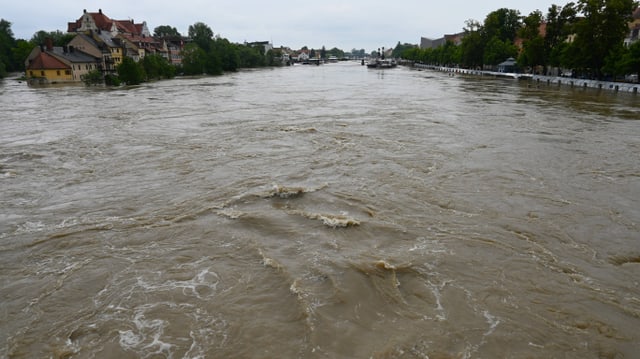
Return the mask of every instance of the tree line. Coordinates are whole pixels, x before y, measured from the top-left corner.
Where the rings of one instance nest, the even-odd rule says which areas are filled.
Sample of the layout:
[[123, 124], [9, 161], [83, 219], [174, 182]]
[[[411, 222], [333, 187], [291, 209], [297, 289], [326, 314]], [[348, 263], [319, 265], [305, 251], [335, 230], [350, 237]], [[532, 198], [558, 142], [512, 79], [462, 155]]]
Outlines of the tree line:
[[475, 20], [466, 20], [464, 29], [464, 34], [458, 46], [449, 40], [439, 47], [423, 49], [403, 46], [401, 56], [406, 59], [431, 64], [481, 69], [491, 68], [510, 57], [516, 58], [519, 66], [536, 72], [548, 74], [553, 69], [572, 69], [572, 75], [597, 79], [610, 78], [627, 74], [640, 72], [640, 40], [628, 46], [624, 46], [624, 39], [629, 33], [629, 24], [632, 20], [633, 11], [638, 7], [638, 2], [631, 0], [578, 0], [577, 3], [571, 2], [564, 6], [552, 5], [546, 15], [537, 10], [523, 17], [518, 10], [502, 8], [488, 14], [483, 23]]
[[[280, 65], [282, 55], [278, 49], [266, 51], [263, 47], [231, 43], [227, 39], [213, 33], [210, 27], [203, 23], [199, 22], [189, 27], [188, 41], [182, 52], [182, 64], [177, 66], [172, 65], [163, 57], [159, 55], [148, 55], [138, 62], [126, 57], [117, 68], [117, 76], [109, 75], [105, 77], [97, 70], [85, 76], [82, 80], [88, 84], [97, 84], [106, 80], [107, 84], [112, 84], [116, 85], [122, 82], [129, 84], [137, 84], [149, 80], [173, 77], [177, 74], [198, 75], [204, 74], [213, 75], [236, 71], [241, 68], [251, 68]], [[11, 23], [3, 19], [0, 22], [0, 78], [5, 77], [10, 72], [25, 72], [25, 60], [34, 47], [44, 44], [47, 38], [52, 40], [54, 46], [63, 46], [68, 44], [75, 35], [57, 31], [51, 32], [39, 31], [29, 40], [15, 39], [11, 27]], [[163, 25], [154, 28], [154, 37], [182, 37], [175, 27]]]

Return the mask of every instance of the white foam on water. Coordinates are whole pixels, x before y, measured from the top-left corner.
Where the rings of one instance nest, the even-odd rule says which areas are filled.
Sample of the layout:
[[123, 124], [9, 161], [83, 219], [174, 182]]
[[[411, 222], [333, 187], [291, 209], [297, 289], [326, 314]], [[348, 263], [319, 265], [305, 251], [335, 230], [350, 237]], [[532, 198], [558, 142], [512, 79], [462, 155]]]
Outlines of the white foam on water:
[[170, 323], [161, 319], [146, 319], [145, 314], [148, 310], [153, 309], [156, 304], [150, 304], [137, 307], [132, 321], [136, 330], [127, 330], [119, 331], [119, 344], [125, 350], [134, 352], [145, 357], [155, 354], [161, 354], [166, 357], [172, 358], [171, 348], [174, 346], [161, 340], [164, 334], [165, 327]]

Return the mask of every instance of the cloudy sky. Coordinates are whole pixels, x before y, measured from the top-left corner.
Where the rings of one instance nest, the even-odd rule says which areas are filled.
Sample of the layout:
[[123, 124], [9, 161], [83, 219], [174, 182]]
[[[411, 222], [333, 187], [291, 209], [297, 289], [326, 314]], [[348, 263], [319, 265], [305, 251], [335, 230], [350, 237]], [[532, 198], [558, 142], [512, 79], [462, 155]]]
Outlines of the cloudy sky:
[[463, 0], [309, 0], [290, 1], [276, 0], [188, 0], [174, 1], [140, 0], [81, 1], [73, 0], [57, 0], [54, 7], [48, 0], [0, 0], [0, 18], [10, 21], [15, 38], [28, 40], [39, 30], [52, 31], [57, 30], [66, 31], [67, 23], [79, 19], [85, 9], [90, 12], [97, 12], [99, 8], [110, 18], [119, 20], [133, 19], [136, 23], [146, 21], [151, 33], [156, 26], [167, 25], [175, 27], [185, 36], [188, 32], [188, 26], [198, 22], [204, 22], [217, 34], [233, 42], [270, 41], [277, 47], [286, 46], [296, 49], [303, 47], [318, 48], [324, 46], [328, 49], [336, 47], [349, 52], [353, 48], [371, 51], [380, 47], [394, 47], [399, 41], [403, 43], [419, 43], [421, 37], [439, 38], [443, 35], [462, 31], [466, 19], [483, 21], [488, 13], [501, 8], [517, 9], [524, 16], [539, 8], [545, 15], [551, 4], [565, 5], [568, 1], [494, 0], [475, 1]]

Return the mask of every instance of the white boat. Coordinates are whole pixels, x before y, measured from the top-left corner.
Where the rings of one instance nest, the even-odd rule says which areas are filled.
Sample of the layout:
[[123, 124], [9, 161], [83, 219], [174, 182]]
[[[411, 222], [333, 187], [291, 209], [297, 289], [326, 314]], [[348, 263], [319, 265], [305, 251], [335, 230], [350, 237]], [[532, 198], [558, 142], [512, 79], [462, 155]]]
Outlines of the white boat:
[[367, 67], [370, 68], [384, 69], [397, 67], [397, 62], [393, 59], [378, 59], [380, 58], [372, 60], [371, 61], [367, 63]]

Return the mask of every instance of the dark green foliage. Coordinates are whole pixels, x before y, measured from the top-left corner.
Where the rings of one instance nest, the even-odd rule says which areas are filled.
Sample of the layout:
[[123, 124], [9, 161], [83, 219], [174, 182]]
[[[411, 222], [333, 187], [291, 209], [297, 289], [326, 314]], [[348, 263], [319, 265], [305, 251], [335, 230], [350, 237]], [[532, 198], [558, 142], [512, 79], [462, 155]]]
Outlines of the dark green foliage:
[[504, 61], [508, 58], [512, 57], [516, 57], [518, 53], [518, 48], [509, 41], [505, 41], [501, 40], [496, 36], [489, 40], [484, 49], [484, 55], [483, 59], [485, 65], [496, 65]]
[[484, 59], [484, 43], [482, 35], [479, 31], [468, 31], [462, 40], [460, 54], [461, 65], [470, 68], [475, 68], [482, 67]]
[[504, 42], [513, 42], [522, 26], [520, 11], [511, 9], [502, 8], [493, 12], [492, 12], [486, 17], [483, 28], [482, 27], [484, 40], [488, 42], [492, 40], [490, 39], [496, 38]]
[[7, 73], [12, 71], [16, 71], [19, 67], [14, 58], [12, 50], [16, 44], [11, 27], [11, 23], [3, 19], [0, 22], [0, 78], [5, 77]]
[[104, 83], [102, 72], [98, 70], [93, 70], [83, 75], [82, 74], [81, 78], [83, 82], [86, 86], [96, 86], [96, 85]]
[[175, 27], [172, 27], [168, 25], [163, 25], [156, 27], [154, 30], [154, 36], [157, 37], [180, 37], [181, 35]]
[[577, 10], [584, 16], [577, 20], [573, 29], [576, 36], [575, 40], [571, 43], [572, 63], [573, 67], [580, 69], [582, 73], [587, 74], [595, 78], [601, 78], [605, 60], [622, 42], [628, 31], [628, 24], [632, 18], [632, 13], [636, 5], [633, 0], [578, 0]]
[[104, 80], [105, 80], [105, 84], [109, 86], [120, 86], [121, 82], [119, 78], [117, 76], [110, 74], [106, 74]]
[[605, 60], [605, 64], [602, 71], [615, 76], [618, 76], [632, 74], [637, 76], [640, 72], [640, 42], [636, 42], [627, 48], [623, 46], [619, 46], [611, 51], [610, 55]]
[[416, 47], [415, 45], [409, 44], [408, 43], [402, 44], [398, 41], [397, 45], [396, 46], [393, 50], [392, 55], [394, 58], [399, 58], [403, 56], [404, 52], [408, 50]]
[[142, 63], [147, 80], [166, 79], [175, 77], [176, 68], [170, 64], [165, 58], [160, 55], [152, 54], [153, 55], [148, 55], [143, 58]]
[[333, 56], [334, 56], [340, 59], [344, 57], [344, 51], [335, 47], [331, 49], [326, 51], [326, 54], [328, 57]]
[[230, 43], [227, 39], [223, 38], [216, 38], [212, 45], [212, 52], [218, 55], [222, 72], [232, 72], [237, 71], [240, 62], [237, 50], [235, 45]]
[[186, 75], [197, 75], [204, 74], [206, 70], [205, 66], [207, 62], [207, 55], [205, 51], [196, 44], [192, 43], [185, 46], [184, 50], [182, 52], [182, 62], [183, 70]]
[[240, 63], [239, 66], [241, 68], [253, 68], [265, 66], [265, 58], [259, 50], [248, 46], [240, 45], [237, 48], [237, 52]]
[[206, 51], [210, 50], [210, 44], [214, 34], [211, 28], [207, 25], [201, 22], [198, 22], [193, 25], [189, 26], [188, 32], [188, 36], [202, 49]]
[[72, 33], [64, 33], [58, 30], [56, 31], [49, 32], [41, 30], [34, 34], [30, 41], [34, 46], [42, 45], [46, 44], [47, 39], [52, 39], [52, 46], [64, 46], [68, 44], [76, 35]]
[[[440, 65], [452, 64], [468, 68], [482, 68], [495, 65], [509, 57], [518, 57], [518, 62], [521, 67], [555, 67], [567, 69], [573, 69], [572, 73], [600, 79], [606, 75], [636, 74], [640, 69], [640, 45], [635, 44], [627, 49], [622, 46], [623, 40], [629, 31], [628, 25], [631, 19], [631, 14], [639, 4], [632, 0], [578, 0], [577, 4], [570, 2], [563, 7], [551, 5], [545, 18], [540, 11], [535, 11], [525, 17], [520, 17], [516, 10], [500, 9], [489, 14], [483, 24], [473, 20], [466, 21], [465, 35], [453, 56], [444, 56], [446, 45], [433, 49], [405, 49], [401, 56], [411, 60]], [[546, 24], [546, 35], [540, 34], [539, 29], [543, 20]], [[517, 37], [522, 43], [521, 51], [513, 45]]]
[[197, 23], [189, 27], [189, 33], [194, 42], [186, 45], [182, 53], [182, 69], [185, 75], [199, 75], [203, 74], [214, 75], [219, 75], [225, 72], [232, 72], [236, 71], [240, 68], [250, 68], [276, 65], [274, 58], [282, 55], [273, 51], [265, 55], [263, 47], [253, 47], [246, 45], [233, 44], [226, 39], [219, 36], [214, 36], [213, 31], [206, 25], [202, 23]]
[[121, 64], [117, 65], [117, 72], [120, 80], [128, 85], [137, 85], [141, 83], [145, 80], [146, 75], [143, 66], [140, 64], [135, 62], [132, 58], [128, 57], [124, 57]]

